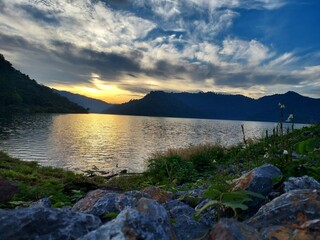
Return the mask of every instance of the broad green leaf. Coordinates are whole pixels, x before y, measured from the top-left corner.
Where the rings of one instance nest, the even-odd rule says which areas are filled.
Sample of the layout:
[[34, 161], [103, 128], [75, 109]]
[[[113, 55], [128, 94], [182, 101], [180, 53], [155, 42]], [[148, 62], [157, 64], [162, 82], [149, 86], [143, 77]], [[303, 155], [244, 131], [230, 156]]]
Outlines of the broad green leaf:
[[205, 191], [203, 195], [205, 195], [203, 196], [211, 199], [215, 199], [219, 198], [219, 196], [223, 193], [218, 190], [210, 187], [211, 188], [209, 188]]
[[264, 199], [265, 197], [261, 194], [255, 192], [244, 190], [239, 190], [241, 191], [237, 191], [243, 193], [247, 195], [253, 196], [259, 198]]
[[227, 202], [225, 203], [224, 204], [224, 205], [233, 209], [236, 209], [247, 210], [248, 208], [249, 207], [241, 203], [233, 202]]

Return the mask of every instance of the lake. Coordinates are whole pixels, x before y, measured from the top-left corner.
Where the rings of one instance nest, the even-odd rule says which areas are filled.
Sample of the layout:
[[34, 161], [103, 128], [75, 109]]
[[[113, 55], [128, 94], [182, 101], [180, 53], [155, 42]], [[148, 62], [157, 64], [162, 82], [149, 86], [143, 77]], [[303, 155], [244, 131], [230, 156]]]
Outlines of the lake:
[[[170, 148], [177, 148], [206, 143], [219, 144], [225, 146], [236, 144], [242, 141], [241, 125], [244, 124], [246, 138], [261, 138], [267, 129], [271, 132], [276, 123], [241, 121], [215, 120], [130, 116], [98, 114], [36, 114], [36, 115], [5, 117], [0, 118], [0, 150], [4, 151], [13, 156], [27, 161], [36, 160], [42, 165], [60, 167], [77, 171], [90, 170], [95, 166], [102, 170], [126, 169], [130, 172], [144, 172], [146, 159], [153, 153], [157, 151], [164, 151]], [[305, 125], [297, 124], [295, 128], [300, 128]]]

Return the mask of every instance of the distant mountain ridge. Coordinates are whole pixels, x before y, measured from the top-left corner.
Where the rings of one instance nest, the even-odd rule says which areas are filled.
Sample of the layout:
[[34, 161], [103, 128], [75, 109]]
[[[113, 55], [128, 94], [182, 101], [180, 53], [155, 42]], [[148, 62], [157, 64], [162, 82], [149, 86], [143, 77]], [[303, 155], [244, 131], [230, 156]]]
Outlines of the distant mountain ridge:
[[96, 99], [87, 97], [79, 94], [75, 94], [67, 91], [54, 90], [54, 92], [55, 92], [62, 96], [67, 98], [71, 101], [83, 107], [89, 111], [91, 113], [102, 113], [107, 110], [115, 104], [110, 104], [106, 102]]
[[2, 54], [0, 54], [0, 112], [5, 113], [81, 113], [87, 113], [86, 109], [53, 92], [53, 89], [39, 84], [34, 80], [30, 79], [28, 76], [13, 68], [11, 63], [6, 60]]
[[256, 99], [249, 98], [242, 95], [234, 95], [220, 94], [211, 92], [189, 93], [184, 92], [180, 93], [169, 93], [161, 91], [152, 91], [143, 98], [139, 100], [131, 100], [130, 102], [113, 106], [104, 113], [129, 115], [148, 116], [176, 117], [193, 118], [217, 119], [238, 120], [265, 121], [275, 122], [279, 121], [280, 115], [279, 103], [286, 105], [285, 112], [285, 118], [294, 113], [295, 118], [295, 122], [308, 123], [320, 122], [320, 99], [315, 99], [303, 96], [297, 93], [290, 91], [284, 94], [277, 94]]

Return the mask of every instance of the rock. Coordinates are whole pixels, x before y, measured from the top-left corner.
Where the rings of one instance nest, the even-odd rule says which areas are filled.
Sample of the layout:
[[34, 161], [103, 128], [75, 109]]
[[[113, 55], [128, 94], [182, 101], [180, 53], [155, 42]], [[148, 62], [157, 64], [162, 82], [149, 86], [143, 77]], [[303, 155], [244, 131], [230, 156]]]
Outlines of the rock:
[[183, 206], [188, 205], [180, 201], [176, 200], [168, 200], [168, 201], [162, 204], [165, 208], [168, 212], [169, 211], [173, 208], [177, 206]]
[[188, 205], [182, 203], [182, 205], [177, 205], [173, 207], [173, 208], [169, 210], [169, 214], [172, 219], [172, 223], [173, 229], [175, 233], [176, 239], [186, 240], [201, 239], [210, 229], [210, 227], [200, 221], [196, 221], [194, 217], [195, 213], [194, 209]]
[[120, 195], [116, 193], [107, 193], [97, 201], [96, 201], [91, 210], [87, 211], [84, 212], [91, 214], [92, 214], [96, 216], [100, 216], [111, 213], [118, 213], [120, 212], [116, 206], [116, 198]]
[[35, 202], [34, 202], [29, 205], [30, 208], [50, 208], [52, 207], [51, 200], [50, 202], [49, 198], [44, 198], [39, 200]]
[[[270, 236], [280, 232], [284, 236], [289, 235], [293, 232], [299, 231], [301, 230], [299, 226], [304, 226], [303, 231], [309, 228], [313, 228], [316, 224], [317, 227], [316, 232], [320, 236], [318, 220], [320, 217], [320, 190], [313, 190], [306, 189], [302, 190], [294, 190], [284, 194], [263, 206], [259, 210], [253, 217], [246, 221], [247, 224], [254, 227], [265, 236]], [[307, 238], [296, 238], [299, 239], [309, 239]], [[278, 238], [282, 240], [287, 238]]]
[[160, 203], [163, 203], [169, 200], [170, 199], [172, 199], [173, 195], [171, 192], [167, 191], [164, 190], [158, 187], [152, 186], [150, 187], [148, 187], [142, 190], [142, 192], [147, 194], [153, 199]]
[[126, 192], [123, 194], [118, 195], [115, 200], [115, 205], [118, 210], [121, 211], [128, 208], [132, 208], [136, 207], [137, 204], [139, 199], [144, 198], [150, 198], [150, 196], [148, 194], [135, 190]]
[[[258, 193], [266, 197], [266, 196], [272, 192], [273, 188], [273, 180], [282, 176], [281, 171], [276, 167], [270, 164], [265, 164], [252, 170], [235, 181], [235, 184], [232, 190], [234, 191], [239, 190], [245, 190], [253, 192]], [[265, 202], [266, 200], [255, 197], [251, 197], [252, 201], [245, 203], [249, 207], [245, 214], [248, 216], [252, 216]]]
[[244, 223], [236, 221], [235, 219], [221, 219], [212, 229], [209, 235], [209, 240], [259, 240], [263, 238], [260, 235], [255, 229]]
[[139, 199], [144, 197], [145, 198], [151, 198], [150, 195], [147, 194], [137, 190], [133, 190], [131, 191], [125, 192], [124, 194], [128, 196], [135, 197], [133, 198]]
[[4, 204], [10, 201], [13, 196], [18, 193], [19, 193], [19, 188], [9, 181], [5, 180], [0, 177], [0, 204]]
[[138, 211], [145, 214], [157, 224], [162, 226], [164, 230], [165, 231], [169, 233], [171, 232], [170, 221], [169, 216], [165, 208], [156, 201], [152, 199], [145, 198], [141, 198], [138, 202], [136, 207]]
[[162, 225], [155, 221], [146, 214], [142, 213], [135, 209], [127, 209], [118, 214], [117, 218], [103, 225], [98, 229], [93, 231], [81, 238], [81, 240], [102, 240], [115, 239], [119, 240], [136, 239], [142, 239], [151, 240], [155, 239], [160, 240], [167, 240], [171, 239], [169, 233], [164, 229]]
[[85, 197], [81, 199], [73, 205], [72, 211], [79, 212], [87, 212], [91, 211], [95, 203], [101, 198], [108, 193], [108, 191], [100, 189], [96, 189], [98, 190], [94, 190], [87, 193]]
[[181, 200], [181, 201], [186, 203], [191, 206], [194, 207], [198, 204], [199, 204], [202, 199], [203, 201], [203, 196], [205, 190], [207, 190], [203, 188], [200, 188], [191, 190], [183, 191], [178, 191], [175, 195], [174, 197], [177, 199]]
[[134, 208], [136, 205], [138, 201], [138, 199], [132, 196], [124, 194], [119, 194], [115, 199], [115, 206], [116, 208], [119, 212], [125, 209], [130, 208]]
[[58, 209], [49, 208], [45, 208], [23, 208], [12, 210], [0, 211], [0, 239], [13, 239], [17, 240], [30, 239], [76, 239], [99, 227], [101, 222], [100, 219], [92, 215], [80, 213], [68, 212], [64, 212]]
[[309, 240], [316, 240], [320, 239], [320, 219], [317, 219], [313, 220], [307, 221], [303, 224], [298, 226], [294, 224], [285, 226], [274, 226], [264, 229], [264, 230], [261, 234], [264, 239], [273, 239], [278, 240], [276, 239], [283, 240], [281, 239]]
[[275, 179], [281, 177], [282, 175], [281, 171], [276, 167], [270, 164], [265, 164], [252, 170], [243, 176], [241, 177], [235, 182], [235, 186], [233, 187], [233, 191], [238, 190], [246, 190], [262, 194], [263, 196], [267, 196], [272, 191], [273, 185], [273, 179]]
[[292, 190], [301, 189], [320, 189], [320, 183], [313, 178], [308, 176], [304, 176], [302, 177], [291, 177], [286, 181], [283, 184], [283, 188], [285, 192], [288, 192]]

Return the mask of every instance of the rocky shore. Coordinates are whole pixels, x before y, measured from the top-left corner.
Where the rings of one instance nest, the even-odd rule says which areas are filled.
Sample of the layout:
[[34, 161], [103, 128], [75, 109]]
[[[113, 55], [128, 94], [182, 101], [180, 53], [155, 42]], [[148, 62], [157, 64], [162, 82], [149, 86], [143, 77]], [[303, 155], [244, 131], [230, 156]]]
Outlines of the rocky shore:
[[195, 219], [195, 213], [210, 200], [203, 195], [208, 186], [204, 186], [185, 191], [169, 192], [157, 187], [148, 187], [140, 191], [117, 192], [104, 189], [93, 190], [71, 207], [52, 208], [49, 198], [42, 199], [33, 203], [28, 207], [8, 210], [0, 209], [0, 239], [80, 239], [84, 240], [105, 239], [184, 239], [238, 240], [265, 239], [271, 240], [296, 239], [306, 240], [320, 239], [320, 183], [308, 176], [290, 178], [279, 186], [274, 180], [282, 176], [281, 170], [270, 164], [265, 164], [246, 173], [234, 182], [234, 190], [243, 189], [262, 194], [265, 199], [255, 198], [248, 203], [249, 208], [241, 213], [241, 220], [237, 220], [233, 217], [217, 219], [217, 208], [213, 206], [200, 213], [199, 218]]

